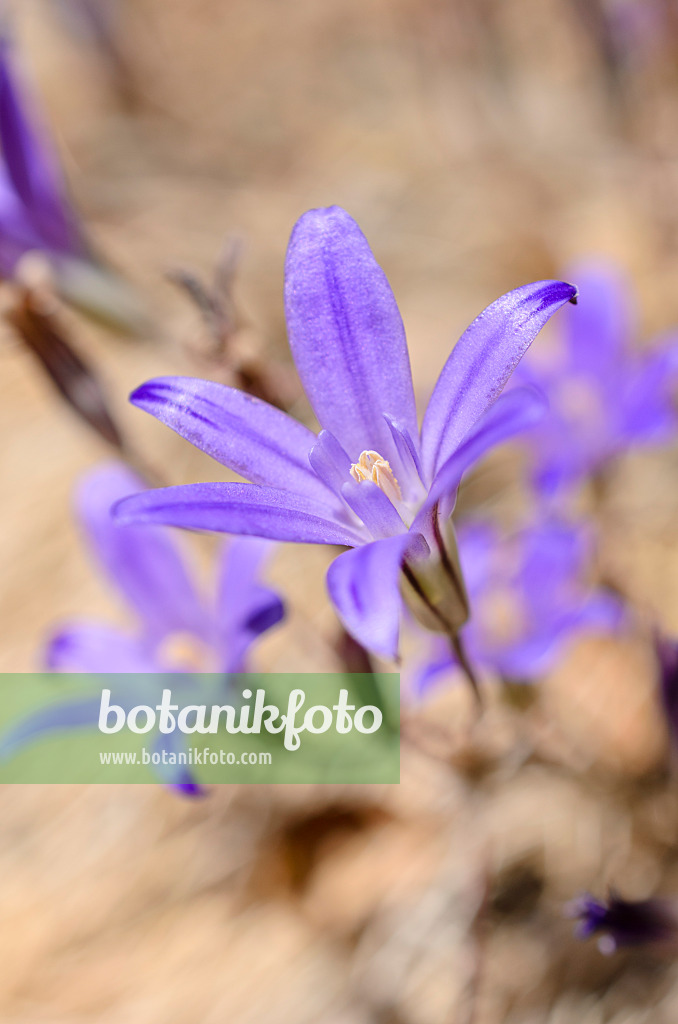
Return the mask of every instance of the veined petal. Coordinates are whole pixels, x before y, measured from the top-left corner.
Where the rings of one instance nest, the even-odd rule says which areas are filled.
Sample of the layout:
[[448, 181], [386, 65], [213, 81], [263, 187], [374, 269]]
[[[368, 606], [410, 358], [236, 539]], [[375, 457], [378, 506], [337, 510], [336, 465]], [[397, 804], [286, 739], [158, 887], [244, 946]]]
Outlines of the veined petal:
[[412, 538], [409, 534], [379, 540], [343, 554], [336, 558], [328, 570], [327, 581], [330, 596], [347, 631], [368, 650], [389, 659], [397, 657], [402, 602], [399, 587], [399, 580], [403, 558]]
[[370, 481], [350, 481], [342, 486], [342, 495], [351, 508], [365, 525], [375, 539], [399, 535], [405, 533], [407, 529], [396, 509], [385, 493], [375, 484]]
[[133, 527], [121, 528], [112, 521], [111, 508], [114, 503], [144, 487], [144, 482], [123, 463], [109, 463], [96, 468], [83, 479], [77, 495], [77, 509], [94, 554], [101, 566], [145, 625], [149, 638], [156, 641], [170, 633], [186, 631], [204, 637], [207, 623], [205, 609], [188, 574], [181, 553], [180, 540], [164, 530]]
[[244, 392], [212, 381], [183, 377], [156, 378], [140, 386], [129, 398], [132, 403], [150, 413], [198, 448], [254, 483], [315, 496], [329, 504], [336, 503], [335, 496], [313, 471], [309, 463], [309, 453], [316, 441], [315, 435], [307, 428], [282, 411]]
[[284, 605], [277, 593], [259, 582], [259, 577], [264, 563], [275, 548], [271, 541], [249, 538], [234, 538], [225, 545], [221, 558], [217, 597], [217, 615], [218, 643], [221, 654], [220, 670], [226, 673], [247, 671], [245, 659], [249, 649], [259, 636], [282, 620], [284, 616]]
[[339, 206], [308, 211], [296, 224], [289, 243], [285, 273], [285, 302], [290, 345], [306, 393], [322, 426], [331, 431], [355, 463], [363, 450], [376, 450], [390, 462], [395, 458], [394, 443], [382, 414], [395, 415], [413, 436], [417, 436], [417, 419], [404, 326], [389, 284], [356, 222]]
[[501, 297], [486, 309], [467, 329], [455, 346], [438, 380], [424, 417], [422, 432], [422, 451], [425, 471], [431, 479], [460, 444], [474, 425], [497, 398], [524, 353], [549, 318], [565, 303], [576, 299], [576, 288], [563, 282], [542, 281], [519, 288]]
[[319, 478], [337, 493], [340, 493], [342, 486], [351, 479], [350, 471], [351, 467], [351, 461], [347, 454], [331, 432], [327, 430], [322, 430], [310, 451], [308, 457], [311, 467]]
[[114, 510], [114, 519], [121, 524], [164, 524], [188, 529], [220, 532], [303, 543], [333, 544], [349, 546], [365, 543], [365, 537], [359, 532], [333, 518], [328, 507], [308, 497], [268, 487], [233, 483], [207, 483], [157, 489], [132, 496], [118, 503]]
[[448, 499], [452, 510], [456, 491], [466, 470], [491, 448], [533, 425], [544, 413], [547, 407], [544, 397], [533, 388], [515, 388], [504, 395], [487, 411], [475, 428], [442, 467], [436, 475], [428, 495], [411, 528], [428, 535], [427, 522], [436, 504], [442, 499]]
[[385, 415], [386, 421], [390, 430], [400, 458], [401, 467], [404, 471], [401, 475], [399, 482], [405, 500], [413, 500], [423, 492], [423, 472], [418, 447], [418, 438], [414, 438], [407, 429], [391, 416]]

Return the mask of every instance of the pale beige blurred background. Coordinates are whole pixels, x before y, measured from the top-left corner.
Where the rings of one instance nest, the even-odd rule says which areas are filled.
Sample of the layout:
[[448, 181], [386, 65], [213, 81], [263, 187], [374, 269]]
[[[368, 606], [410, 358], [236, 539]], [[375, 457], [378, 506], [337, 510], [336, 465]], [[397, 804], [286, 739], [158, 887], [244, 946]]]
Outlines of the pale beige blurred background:
[[[228, 235], [245, 242], [235, 294], [249, 340], [272, 358], [286, 360], [281, 264], [294, 220], [309, 207], [339, 202], [357, 218], [390, 278], [407, 327], [418, 393], [425, 399], [455, 339], [474, 316], [500, 293], [532, 279], [562, 274], [571, 259], [592, 253], [613, 256], [633, 276], [641, 303], [643, 339], [678, 323], [678, 43], [668, 30], [609, 61], [580, 6], [567, 0], [133, 0], [120, 3], [118, 42], [127, 76], [116, 80], [94, 49], [66, 31], [51, 0], [21, 0], [13, 5], [20, 49], [57, 135], [76, 201], [101, 251], [126, 274], [155, 312], [157, 337], [126, 342], [64, 312], [74, 338], [101, 372], [123, 431], [150, 465], [168, 468], [172, 482], [220, 478], [220, 468], [125, 402], [128, 391], [151, 375], [207, 372], [193, 352], [204, 334], [199, 316], [164, 276], [173, 267], [190, 267], [208, 277]], [[465, 694], [450, 690], [403, 743], [403, 785], [381, 790], [223, 788], [196, 804], [183, 803], [159, 788], [6, 787], [0, 795], [0, 1016], [4, 1022], [246, 1024], [318, 1021], [385, 1024], [674, 1022], [678, 1001], [675, 965], [644, 953], [612, 961], [573, 941], [560, 906], [579, 890], [616, 882], [632, 897], [677, 890], [678, 797], [665, 772], [665, 741], [652, 698], [652, 670], [641, 637], [624, 642], [582, 644], [544, 686], [537, 710], [526, 718], [495, 701], [471, 735]], [[87, 561], [70, 513], [71, 489], [80, 472], [111, 453], [62, 406], [28, 354], [4, 328], [0, 340], [1, 670], [36, 670], [45, 633], [62, 619], [87, 613], [123, 623], [126, 617]], [[648, 615], [678, 633], [678, 455], [632, 458], [618, 468], [601, 511], [604, 571]], [[290, 598], [291, 620], [259, 648], [259, 665], [293, 671], [333, 667], [334, 621], [324, 595], [324, 550], [282, 550], [270, 573]], [[211, 543], [195, 541], [196, 557], [204, 565]]]

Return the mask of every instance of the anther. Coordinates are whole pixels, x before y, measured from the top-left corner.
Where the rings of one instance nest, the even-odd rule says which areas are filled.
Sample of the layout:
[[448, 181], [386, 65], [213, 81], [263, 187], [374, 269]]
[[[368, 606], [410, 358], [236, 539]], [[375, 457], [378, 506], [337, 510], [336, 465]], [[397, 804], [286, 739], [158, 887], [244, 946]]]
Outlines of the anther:
[[388, 462], [375, 451], [367, 450], [362, 452], [357, 463], [351, 465], [350, 471], [353, 478], [359, 483], [366, 481], [370, 481], [374, 483], [384, 492], [391, 502], [402, 501], [402, 496], [398, 482]]

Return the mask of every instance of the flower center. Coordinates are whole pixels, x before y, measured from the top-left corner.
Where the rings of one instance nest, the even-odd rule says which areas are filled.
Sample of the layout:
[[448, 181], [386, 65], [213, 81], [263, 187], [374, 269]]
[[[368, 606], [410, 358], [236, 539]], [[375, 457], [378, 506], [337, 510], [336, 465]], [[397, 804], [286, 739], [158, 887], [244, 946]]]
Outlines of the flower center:
[[169, 664], [174, 670], [189, 672], [205, 672], [209, 670], [210, 660], [210, 652], [204, 643], [198, 638], [188, 632], [175, 632], [164, 638], [159, 647], [158, 654], [160, 660]]
[[388, 462], [375, 451], [367, 450], [362, 452], [357, 463], [351, 465], [350, 474], [358, 483], [370, 481], [376, 484], [386, 495], [392, 503], [402, 500], [402, 494], [397, 480]]

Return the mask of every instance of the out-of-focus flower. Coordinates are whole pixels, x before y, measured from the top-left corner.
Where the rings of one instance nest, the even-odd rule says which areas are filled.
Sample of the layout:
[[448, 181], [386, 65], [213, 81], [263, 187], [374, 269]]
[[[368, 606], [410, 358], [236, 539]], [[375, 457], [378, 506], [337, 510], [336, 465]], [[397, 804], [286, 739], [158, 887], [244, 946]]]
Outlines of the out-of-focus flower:
[[[144, 482], [121, 462], [95, 468], [83, 481], [77, 499], [79, 517], [96, 561], [138, 619], [138, 628], [132, 632], [85, 620], [62, 627], [50, 640], [44, 657], [47, 669], [54, 672], [131, 673], [205, 672], [226, 674], [247, 671], [249, 649], [260, 636], [282, 619], [285, 610], [277, 594], [259, 582], [262, 563], [271, 545], [252, 538], [232, 540], [221, 555], [215, 596], [209, 600], [200, 595], [190, 575], [181, 550], [168, 530], [161, 528], [117, 527], [109, 516], [112, 503], [144, 486]], [[98, 718], [99, 696], [94, 702], [76, 703], [47, 711], [28, 720], [20, 731], [4, 740], [13, 748], [48, 731], [91, 723]], [[194, 783], [183, 778], [178, 785], [190, 793]]]
[[[460, 559], [469, 594], [471, 617], [462, 634], [468, 655], [472, 662], [510, 681], [533, 681], [552, 667], [569, 641], [582, 632], [610, 631], [620, 623], [622, 608], [612, 596], [584, 584], [586, 568], [590, 559], [590, 543], [584, 531], [549, 520], [505, 539], [501, 538], [495, 526], [486, 523], [468, 524], [461, 527], [458, 534]], [[415, 676], [414, 689], [420, 694], [457, 667], [449, 649], [436, 641], [427, 661]]]
[[601, 468], [609, 460], [633, 446], [667, 444], [677, 438], [678, 419], [672, 398], [678, 381], [678, 334], [660, 341], [651, 351], [642, 354], [632, 349], [634, 319], [629, 298], [629, 286], [612, 266], [588, 264], [575, 269], [581, 297], [576, 317], [564, 318], [564, 339], [556, 358], [541, 366], [533, 359], [525, 360], [515, 379], [538, 386], [549, 400], [549, 413], [526, 438], [531, 447], [535, 482], [544, 496], [560, 495], [563, 488], [578, 483]]
[[286, 263], [285, 298], [290, 344], [302, 382], [322, 428], [319, 436], [275, 408], [237, 390], [206, 381], [166, 377], [143, 384], [132, 396], [132, 402], [253, 483], [204, 483], [149, 492], [123, 501], [116, 510], [121, 523], [161, 523], [297, 542], [341, 545], [353, 549], [336, 557], [328, 573], [329, 593], [348, 631], [369, 650], [389, 658], [397, 654], [402, 589], [427, 627], [455, 636], [468, 614], [450, 519], [462, 473], [491, 447], [533, 423], [543, 410], [540, 397], [528, 389], [518, 389], [495, 402], [506, 381], [536, 334], [557, 309], [577, 296], [574, 286], [549, 280], [525, 286], [498, 299], [466, 330], [444, 367], [426, 410], [420, 437], [404, 328], [390, 286], [356, 223], [344, 210], [335, 207], [309, 211], [298, 221], [290, 241]]
[[17, 73], [12, 44], [0, 24], [0, 144], [2, 151], [0, 166], [0, 277], [7, 279], [32, 277], [36, 260], [49, 269], [56, 289], [62, 296], [92, 316], [119, 330], [141, 334], [152, 330], [147, 311], [133, 289], [95, 256], [72, 206], [56, 153], [46, 130], [35, 113], [29, 94]]
[[63, 257], [87, 259], [89, 254], [82, 232], [69, 200], [56, 155], [53, 151], [48, 134], [38, 123], [29, 105], [25, 88], [20, 86], [14, 63], [11, 43], [3, 34], [0, 38], [0, 142], [2, 146], [2, 165], [0, 169], [0, 275], [12, 277], [21, 258], [28, 252], [42, 251], [56, 260]]
[[144, 486], [144, 482], [121, 462], [100, 466], [84, 478], [77, 497], [78, 513], [90, 547], [103, 570], [138, 618], [139, 630], [130, 634], [98, 624], [76, 624], [59, 631], [49, 645], [46, 657], [47, 667], [52, 671], [137, 672], [197, 671], [231, 673], [245, 671], [247, 651], [261, 633], [280, 621], [284, 611], [279, 596], [258, 582], [259, 571], [270, 545], [253, 539], [231, 541], [223, 550], [215, 599], [210, 602], [201, 597], [190, 577], [182, 551], [168, 529], [115, 526], [109, 512], [115, 502]]
[[600, 901], [588, 894], [579, 897], [566, 906], [566, 916], [579, 919], [575, 934], [579, 939], [587, 939], [598, 934], [598, 947], [603, 954], [610, 955], [622, 947], [645, 945], [654, 943], [675, 942], [678, 935], [678, 921], [673, 905], [666, 901], [651, 899], [636, 901], [628, 901], [612, 891], [606, 901]]

